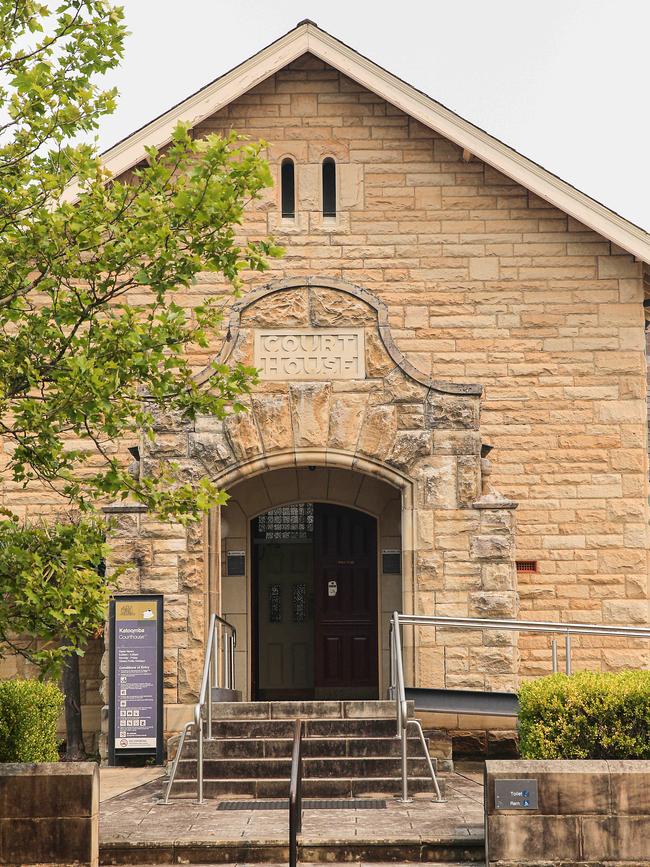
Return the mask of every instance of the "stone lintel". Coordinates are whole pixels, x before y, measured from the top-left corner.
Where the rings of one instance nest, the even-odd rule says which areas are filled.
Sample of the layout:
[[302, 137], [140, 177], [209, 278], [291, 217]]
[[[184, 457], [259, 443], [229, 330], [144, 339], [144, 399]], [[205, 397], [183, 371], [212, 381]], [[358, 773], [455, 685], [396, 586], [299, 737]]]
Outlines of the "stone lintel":
[[148, 511], [148, 507], [144, 504], [129, 502], [117, 503], [107, 505], [102, 507], [102, 512], [108, 515], [115, 514], [119, 515], [130, 514], [143, 514]]

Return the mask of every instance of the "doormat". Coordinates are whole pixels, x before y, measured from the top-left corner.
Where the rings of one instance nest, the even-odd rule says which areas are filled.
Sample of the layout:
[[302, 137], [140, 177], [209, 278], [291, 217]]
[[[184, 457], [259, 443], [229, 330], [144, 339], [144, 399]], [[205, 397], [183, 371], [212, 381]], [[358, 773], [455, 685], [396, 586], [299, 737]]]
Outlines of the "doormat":
[[[386, 809], [386, 801], [377, 799], [343, 799], [335, 800], [317, 799], [303, 799], [303, 809]], [[289, 800], [238, 800], [236, 801], [221, 801], [218, 806], [218, 810], [226, 811], [243, 810], [289, 810]]]

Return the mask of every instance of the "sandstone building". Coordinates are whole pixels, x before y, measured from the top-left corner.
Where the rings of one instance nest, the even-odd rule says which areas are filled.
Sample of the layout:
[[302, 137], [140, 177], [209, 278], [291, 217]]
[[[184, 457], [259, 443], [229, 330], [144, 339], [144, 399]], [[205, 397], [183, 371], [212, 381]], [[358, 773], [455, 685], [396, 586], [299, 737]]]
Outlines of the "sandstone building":
[[[319, 29], [306, 22], [107, 152], [106, 164], [118, 176], [140, 161], [148, 144], [164, 145], [176, 120], [189, 120], [196, 135], [234, 130], [269, 142], [267, 155], [277, 182], [262, 201], [250, 207], [243, 231], [255, 239], [271, 232], [287, 251], [269, 273], [249, 278], [245, 295], [230, 307], [222, 346], [192, 359], [207, 388], [211, 357], [244, 361], [261, 369], [248, 412], [221, 423], [205, 417], [189, 428], [161, 417], [155, 444], [140, 444], [140, 473], [162, 459], [175, 458], [191, 478], [207, 473], [230, 493], [229, 504], [192, 529], [157, 523], [139, 508], [116, 506], [115, 561], [128, 563], [123, 590], [165, 594], [165, 728], [177, 731], [197, 696], [208, 613], [218, 612], [238, 627], [237, 681], [246, 698], [383, 697], [388, 679], [388, 618], [391, 611], [626, 624], [648, 623], [648, 438], [644, 320], [644, 262], [650, 262], [650, 236]], [[520, 678], [550, 671], [547, 637], [437, 631], [410, 635], [409, 678], [422, 685], [509, 690]], [[574, 666], [607, 669], [648, 664], [646, 646], [593, 638], [576, 642]], [[207, 273], [185, 304], [225, 289]], [[100, 677], [95, 674], [86, 699], [100, 709]], [[36, 494], [24, 501], [27, 514], [40, 512]]]

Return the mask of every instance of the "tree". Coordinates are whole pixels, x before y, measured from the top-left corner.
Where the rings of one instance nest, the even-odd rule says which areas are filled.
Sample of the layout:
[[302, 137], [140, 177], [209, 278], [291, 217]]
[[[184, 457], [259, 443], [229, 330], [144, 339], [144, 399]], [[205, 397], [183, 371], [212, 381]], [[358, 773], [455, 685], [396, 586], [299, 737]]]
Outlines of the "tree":
[[[224, 415], [243, 408], [239, 398], [249, 390], [255, 371], [240, 365], [215, 365], [209, 391], [196, 385], [186, 354], [190, 347], [208, 347], [221, 322], [223, 299], [207, 298], [188, 311], [175, 302], [176, 292], [191, 285], [201, 270], [219, 273], [236, 292], [242, 284], [242, 270], [265, 270], [268, 258], [282, 253], [268, 238], [240, 245], [235, 238], [246, 204], [272, 182], [261, 153], [264, 143], [249, 143], [235, 134], [195, 139], [189, 126], [179, 123], [165, 149], [148, 148], [146, 157], [127, 180], [109, 177], [88, 137], [115, 104], [116, 92], [99, 87], [101, 75], [120, 63], [125, 33], [122, 10], [102, 0], [63, 0], [57, 8], [28, 0], [0, 0], [0, 431], [5, 447], [5, 477], [21, 485], [41, 484], [56, 492], [63, 506], [77, 515], [73, 523], [55, 525], [52, 530], [19, 523], [10, 509], [0, 527], [6, 557], [17, 557], [20, 546], [43, 567], [35, 572], [44, 581], [48, 560], [65, 545], [78, 554], [80, 540], [91, 540], [94, 553], [105, 529], [97, 512], [97, 501], [133, 497], [163, 518], [188, 523], [225, 498], [208, 477], [193, 483], [180, 481], [173, 463], [164, 464], [156, 475], [133, 479], [113, 444], [128, 437], [153, 436], [154, 412], [161, 407], [191, 421], [198, 414]], [[81, 598], [71, 606], [64, 591], [48, 601], [47, 618], [59, 643], [43, 650], [37, 642], [19, 649], [50, 674], [71, 654], [80, 655], [89, 634], [103, 621], [107, 587], [101, 577], [91, 577], [90, 561], [73, 558], [73, 571], [59, 570], [54, 584], [70, 590], [69, 577], [77, 568]], [[36, 640], [42, 638], [39, 624], [26, 611], [37, 602], [0, 566], [0, 597], [11, 600], [0, 608], [0, 638], [6, 642], [23, 629]], [[136, 304], [129, 300], [134, 291], [146, 300]]]

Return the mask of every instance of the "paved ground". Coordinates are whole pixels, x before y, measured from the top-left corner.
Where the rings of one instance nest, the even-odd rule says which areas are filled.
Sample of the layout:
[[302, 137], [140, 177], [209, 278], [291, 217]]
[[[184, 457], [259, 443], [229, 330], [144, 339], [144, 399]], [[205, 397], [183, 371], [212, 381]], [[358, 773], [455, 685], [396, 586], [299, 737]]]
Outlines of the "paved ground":
[[164, 777], [164, 769], [160, 767], [146, 767], [142, 768], [100, 768], [100, 802], [103, 802], [155, 780]]
[[[167, 805], [161, 804], [162, 780], [157, 779], [101, 802], [100, 837], [102, 845], [158, 843], [196, 843], [203, 846], [212, 843], [287, 843], [287, 810], [256, 810], [218, 811], [219, 800], [211, 800], [200, 806], [190, 799], [179, 799]], [[443, 775], [447, 785], [447, 802], [436, 804], [431, 796], [417, 796], [411, 804], [404, 805], [387, 797], [387, 808], [380, 810], [306, 810], [303, 818], [302, 845], [316, 845], [322, 841], [364, 841], [387, 844], [448, 839], [479, 841], [484, 837], [482, 774], [477, 768], [462, 768], [456, 773]]]

